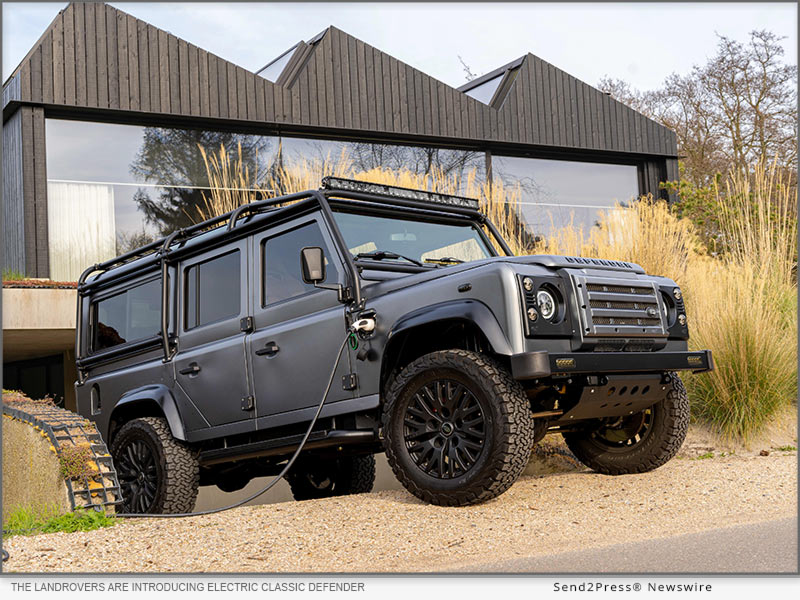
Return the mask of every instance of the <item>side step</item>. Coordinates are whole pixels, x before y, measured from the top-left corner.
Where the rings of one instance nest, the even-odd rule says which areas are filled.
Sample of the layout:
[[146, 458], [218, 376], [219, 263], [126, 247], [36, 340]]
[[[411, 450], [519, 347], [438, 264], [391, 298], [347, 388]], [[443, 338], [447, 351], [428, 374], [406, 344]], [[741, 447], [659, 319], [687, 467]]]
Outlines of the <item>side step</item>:
[[[287, 455], [293, 453], [303, 439], [304, 435], [300, 434], [223, 448], [208, 450], [201, 452], [199, 458], [201, 465], [211, 465], [236, 460], [272, 456]], [[341, 430], [312, 432], [308, 439], [304, 449], [315, 449], [347, 445], [366, 445], [380, 440], [372, 430], [353, 431]]]

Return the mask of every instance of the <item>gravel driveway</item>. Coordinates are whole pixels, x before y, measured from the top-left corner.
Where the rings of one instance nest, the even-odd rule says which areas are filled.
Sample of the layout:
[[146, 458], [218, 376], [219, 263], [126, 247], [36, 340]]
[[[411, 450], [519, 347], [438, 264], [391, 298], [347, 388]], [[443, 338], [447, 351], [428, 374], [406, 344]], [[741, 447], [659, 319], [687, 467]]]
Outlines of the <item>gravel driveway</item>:
[[11, 556], [4, 571], [63, 572], [385, 572], [438, 571], [524, 556], [534, 556], [664, 537], [797, 515], [797, 453], [774, 452], [767, 456], [731, 456], [704, 460], [676, 459], [652, 473], [612, 478], [585, 471], [541, 476], [524, 476], [507, 493], [487, 503], [467, 508], [444, 508], [424, 504], [404, 491], [390, 491], [319, 500], [245, 507], [216, 515], [169, 520], [158, 519], [126, 521], [104, 530], [10, 538], [5, 545]]

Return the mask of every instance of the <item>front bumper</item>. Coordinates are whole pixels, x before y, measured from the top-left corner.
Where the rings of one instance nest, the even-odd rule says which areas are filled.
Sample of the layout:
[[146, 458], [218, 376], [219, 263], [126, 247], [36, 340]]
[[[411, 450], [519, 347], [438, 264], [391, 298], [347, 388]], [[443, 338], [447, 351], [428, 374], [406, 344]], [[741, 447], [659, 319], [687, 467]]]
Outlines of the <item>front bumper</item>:
[[527, 380], [548, 377], [553, 375], [626, 373], [661, 373], [669, 371], [690, 370], [694, 372], [706, 372], [715, 369], [710, 349], [693, 352], [596, 352], [570, 353], [550, 353], [546, 351], [538, 351], [512, 355], [511, 360], [512, 376], [517, 380]]

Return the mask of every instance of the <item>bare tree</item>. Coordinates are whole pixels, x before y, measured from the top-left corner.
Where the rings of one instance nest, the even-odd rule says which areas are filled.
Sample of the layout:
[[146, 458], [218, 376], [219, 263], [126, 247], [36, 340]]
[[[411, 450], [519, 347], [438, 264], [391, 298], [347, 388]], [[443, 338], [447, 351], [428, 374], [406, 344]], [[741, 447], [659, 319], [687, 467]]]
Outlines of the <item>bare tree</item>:
[[747, 42], [741, 43], [719, 34], [717, 53], [704, 65], [695, 65], [688, 75], [671, 74], [660, 89], [643, 92], [633, 89], [624, 81], [607, 78], [600, 81], [599, 88], [617, 99], [668, 127], [676, 132], [684, 177], [697, 186], [705, 185], [719, 173], [732, 168], [744, 168], [761, 160], [768, 161], [777, 159], [783, 168], [794, 172], [797, 164], [797, 66], [784, 64], [781, 38], [768, 31], [752, 31]]

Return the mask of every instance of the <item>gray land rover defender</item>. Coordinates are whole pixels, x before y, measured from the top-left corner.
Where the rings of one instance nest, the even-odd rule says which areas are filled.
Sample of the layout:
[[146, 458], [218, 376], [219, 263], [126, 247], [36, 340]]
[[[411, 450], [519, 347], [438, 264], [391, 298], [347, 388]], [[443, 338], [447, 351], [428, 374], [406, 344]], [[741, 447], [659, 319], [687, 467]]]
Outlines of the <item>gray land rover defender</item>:
[[684, 303], [677, 283], [625, 262], [562, 256], [514, 256], [492, 223], [479, 212], [478, 200], [328, 177], [320, 189], [252, 203], [86, 270], [79, 280], [76, 350], [79, 379], [76, 385], [79, 412], [96, 423], [111, 451], [121, 483], [125, 513], [171, 513], [192, 511], [199, 485], [216, 485], [227, 492], [243, 488], [252, 478], [279, 473], [299, 446], [324, 396], [321, 412], [301, 452], [286, 477], [297, 500], [370, 491], [375, 477], [374, 454], [383, 450], [400, 483], [420, 499], [440, 505], [466, 505], [491, 499], [508, 489], [524, 469], [533, 446], [548, 433], [560, 433], [579, 460], [602, 474], [648, 472], [672, 458], [685, 438], [689, 417], [688, 398], [676, 371], [713, 369], [710, 351], [690, 352]]

